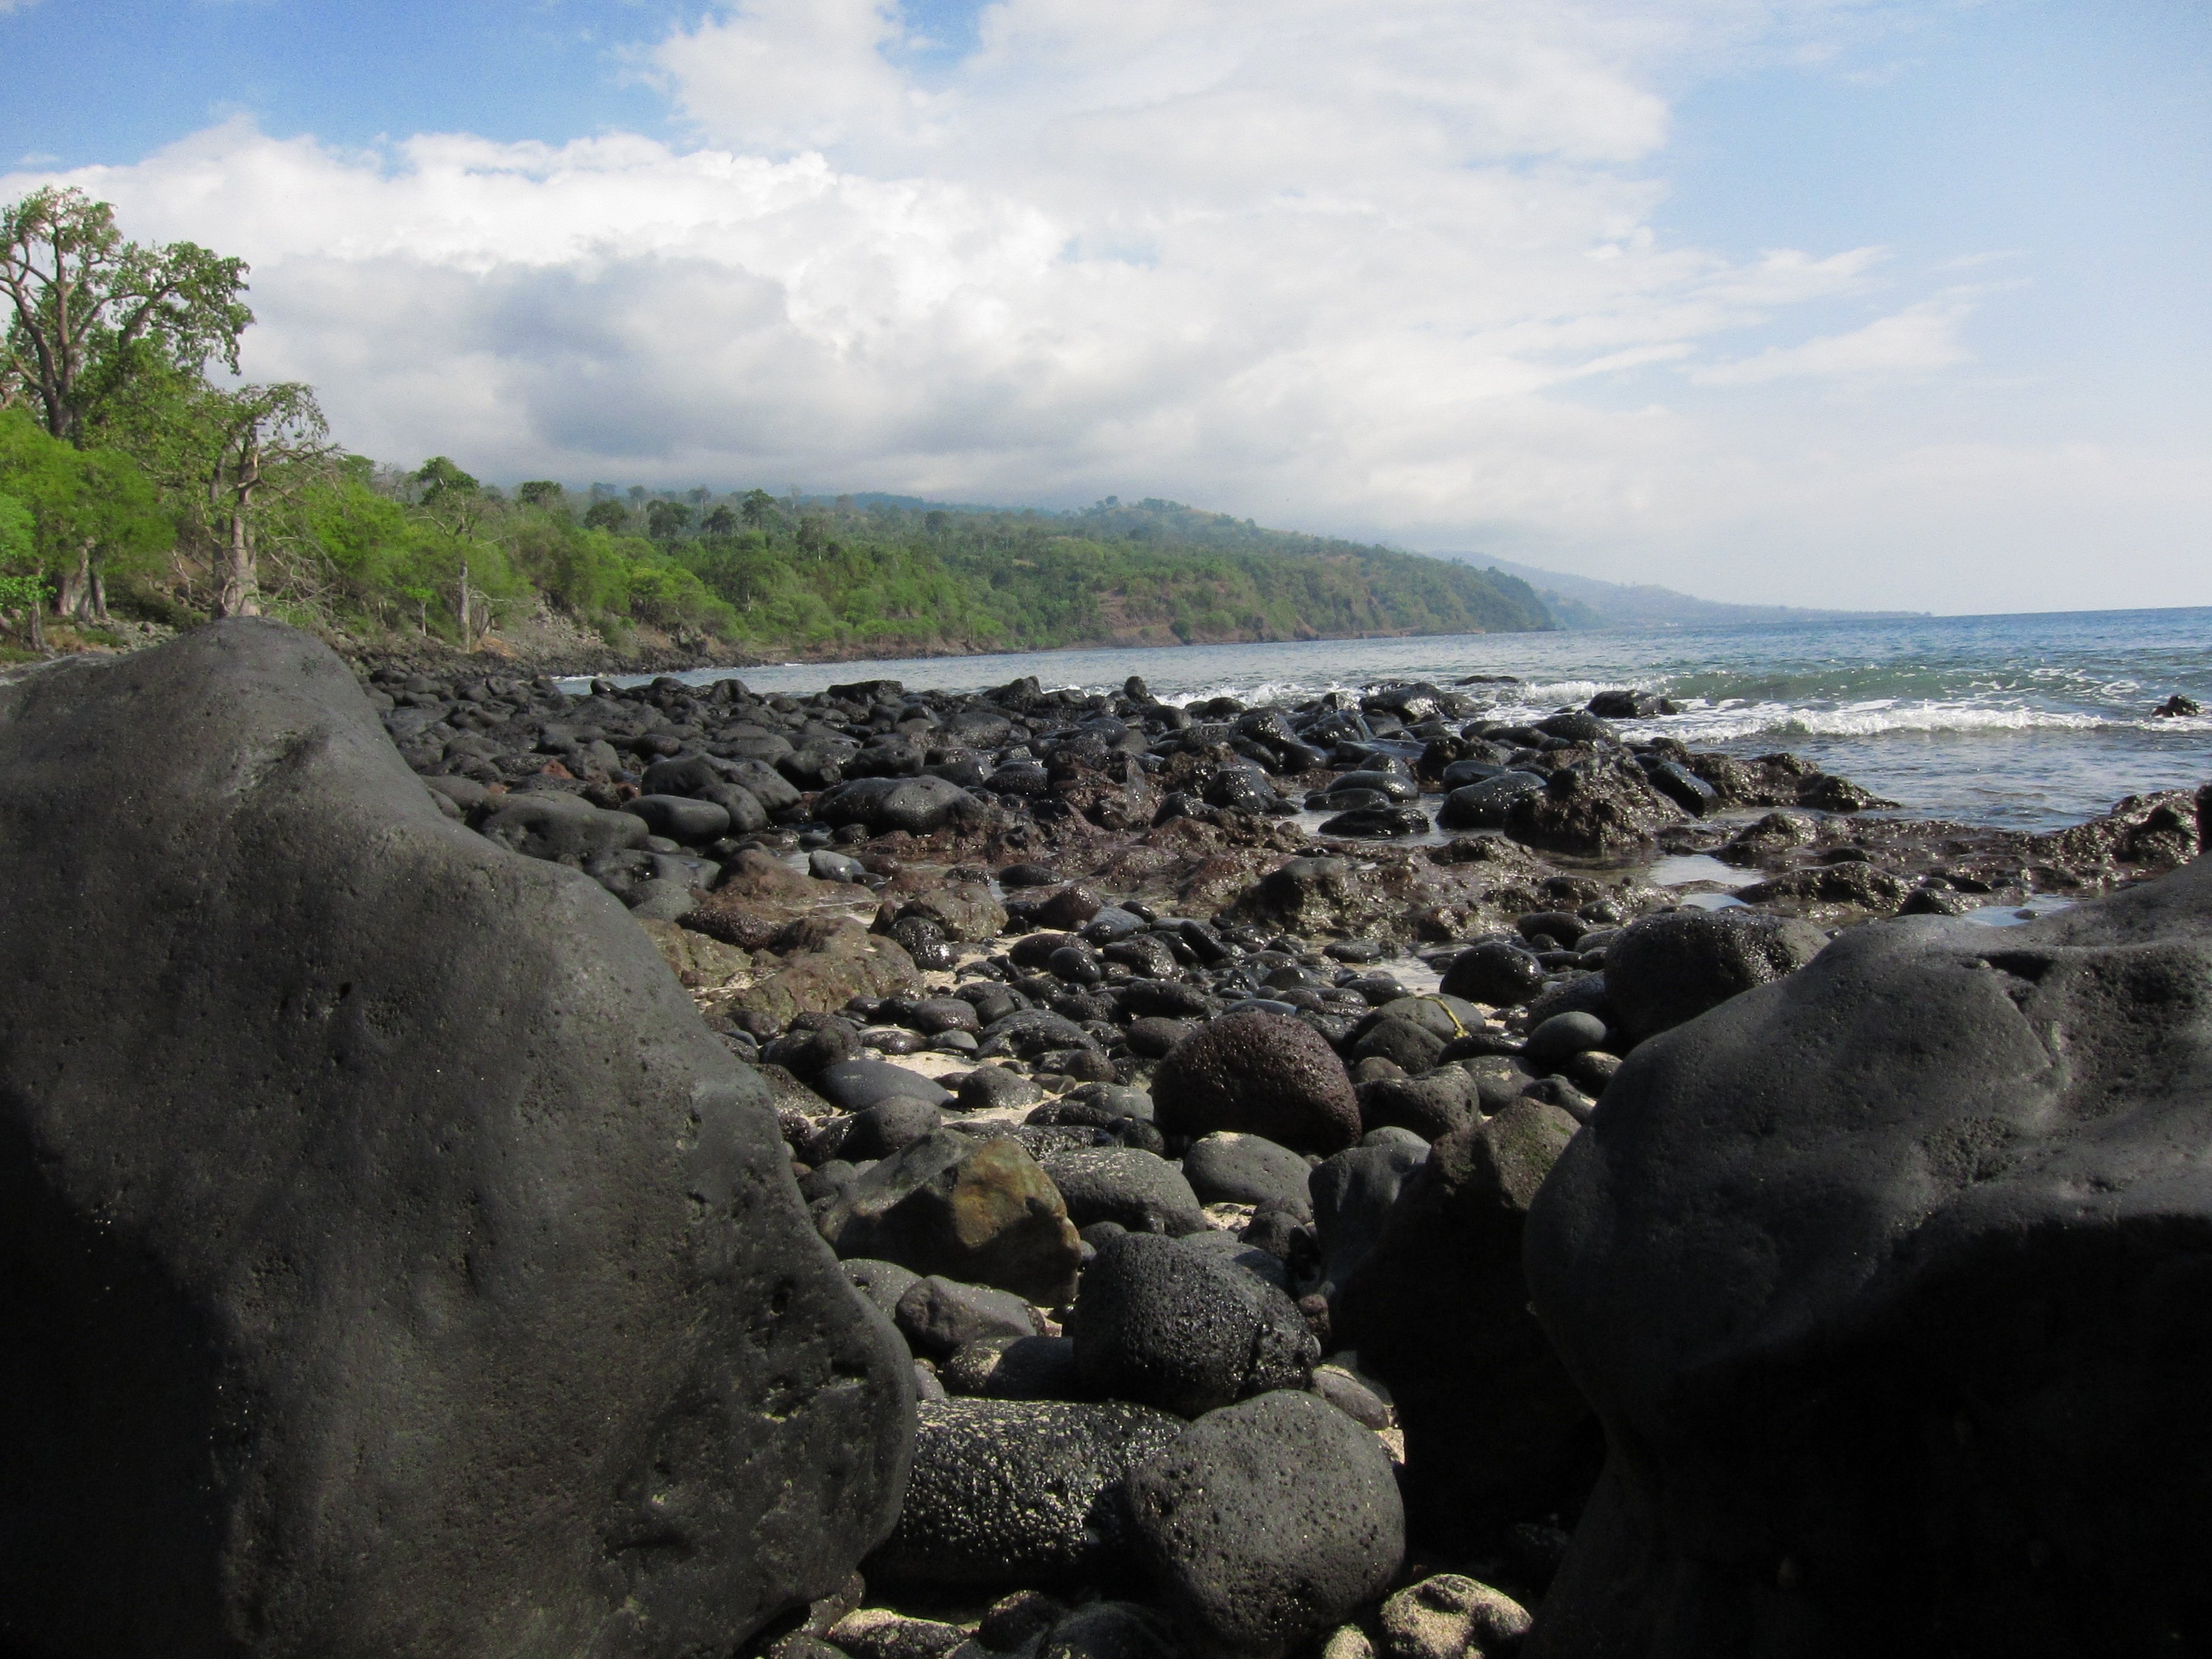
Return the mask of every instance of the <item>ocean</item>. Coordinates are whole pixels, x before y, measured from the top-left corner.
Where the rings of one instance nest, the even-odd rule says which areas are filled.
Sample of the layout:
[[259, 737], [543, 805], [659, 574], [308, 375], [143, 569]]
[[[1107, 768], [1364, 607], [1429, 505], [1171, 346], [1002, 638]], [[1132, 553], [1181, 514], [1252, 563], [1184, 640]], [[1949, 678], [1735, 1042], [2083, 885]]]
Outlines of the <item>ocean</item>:
[[2212, 781], [2212, 717], [2154, 718], [2153, 709], [2177, 692], [2212, 709], [2212, 609], [2197, 608], [1205, 646], [838, 662], [697, 672], [680, 678], [702, 683], [734, 672], [756, 691], [805, 693], [837, 683], [888, 677], [915, 689], [977, 690], [1035, 674], [1045, 686], [1110, 690], [1139, 674], [1156, 696], [1176, 702], [1230, 693], [1249, 702], [1299, 699], [1395, 680], [1425, 679], [1445, 685], [1465, 675], [1517, 675], [1521, 684], [1470, 688], [1495, 699], [1499, 718], [1550, 713], [1615, 686], [1660, 692], [1682, 705], [1681, 714], [1623, 725], [1627, 734], [1670, 735], [1692, 746], [1751, 755], [1787, 749], [1898, 802], [1911, 814], [2036, 830], [2079, 822], [2128, 794]]

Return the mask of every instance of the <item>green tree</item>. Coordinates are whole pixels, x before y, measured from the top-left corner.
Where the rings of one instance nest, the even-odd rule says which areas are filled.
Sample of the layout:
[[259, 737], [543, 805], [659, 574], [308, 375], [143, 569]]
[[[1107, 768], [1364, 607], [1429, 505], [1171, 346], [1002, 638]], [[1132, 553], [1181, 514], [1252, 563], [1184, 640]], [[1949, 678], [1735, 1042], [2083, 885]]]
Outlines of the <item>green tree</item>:
[[414, 475], [414, 480], [422, 491], [421, 498], [427, 506], [477, 495], [482, 487], [477, 478], [464, 471], [447, 456], [430, 457]]
[[610, 499], [595, 501], [584, 514], [584, 525], [588, 528], [619, 532], [627, 526], [629, 516], [627, 509], [617, 501]]
[[737, 532], [738, 517], [727, 504], [716, 505], [707, 515], [701, 526], [702, 534], [709, 537], [719, 538], [728, 537]]
[[233, 392], [208, 388], [199, 401], [204, 430], [204, 483], [210, 527], [216, 532], [214, 615], [219, 617], [259, 615], [262, 597], [257, 538], [257, 499], [265, 489], [283, 489], [302, 483], [326, 467], [331, 458], [327, 425], [310, 386], [294, 382], [245, 386]]
[[116, 227], [111, 204], [93, 200], [79, 190], [46, 187], [0, 211], [0, 292], [12, 310], [0, 356], [0, 402], [31, 404], [52, 436], [81, 443], [93, 388], [115, 389], [118, 367], [157, 362], [200, 374], [216, 358], [237, 373], [240, 335], [253, 319], [245, 301], [246, 264], [182, 240], [154, 249], [125, 240]]
[[41, 612], [48, 588], [38, 567], [34, 516], [29, 507], [12, 495], [0, 491], [0, 611], [15, 613], [24, 629], [27, 642], [37, 650], [45, 648]]
[[654, 541], [674, 541], [689, 526], [693, 516], [690, 506], [668, 501], [656, 500], [648, 504], [647, 514], [647, 535]]
[[763, 489], [756, 487], [742, 497], [739, 510], [744, 523], [751, 528], [765, 530], [775, 514], [775, 499]]
[[112, 575], [150, 568], [173, 542], [174, 526], [161, 506], [152, 482], [130, 457], [112, 449], [82, 451], [47, 434], [27, 410], [0, 410], [0, 489], [30, 513], [32, 522], [31, 551], [27, 559], [19, 553], [10, 563], [15, 574], [35, 575], [44, 589], [55, 594], [57, 612], [89, 620], [106, 619], [107, 580]]
[[520, 504], [529, 507], [549, 509], [562, 506], [566, 492], [559, 482], [550, 480], [529, 480], [517, 485], [516, 498]]

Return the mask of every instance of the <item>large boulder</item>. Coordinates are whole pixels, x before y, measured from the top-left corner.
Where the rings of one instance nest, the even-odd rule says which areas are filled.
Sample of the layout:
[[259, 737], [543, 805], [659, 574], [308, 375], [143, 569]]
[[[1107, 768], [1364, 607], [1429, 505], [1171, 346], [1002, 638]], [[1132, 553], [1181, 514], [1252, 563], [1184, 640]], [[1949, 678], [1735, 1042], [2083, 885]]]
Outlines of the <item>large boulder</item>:
[[1334, 1337], [1358, 1352], [1363, 1368], [1388, 1383], [1406, 1439], [1405, 1495], [1415, 1536], [1457, 1550], [1492, 1547], [1506, 1525], [1577, 1512], [1596, 1474], [1602, 1446], [1595, 1421], [1529, 1310], [1522, 1257], [1525, 1213], [1578, 1124], [1564, 1109], [1524, 1097], [1495, 1115], [1437, 1140], [1384, 1218], [1379, 1239], [1350, 1273], [1333, 1304]]
[[10, 866], [0, 898], [0, 1269], [10, 1338], [0, 1369], [0, 1648], [49, 1656], [677, 1654], [726, 1650], [780, 1610], [830, 1590], [894, 1522], [913, 1432], [908, 1359], [808, 1227], [763, 1085], [703, 1026], [643, 932], [596, 883], [507, 850], [446, 818], [391, 744], [351, 674], [324, 646], [273, 623], [240, 620], [103, 665], [70, 660], [0, 689], [0, 810]]
[[1606, 947], [1605, 975], [1607, 1000], [1632, 1037], [1644, 1038], [1685, 1022], [1750, 988], [1794, 971], [1813, 959], [1828, 942], [1826, 934], [1811, 924], [1744, 909], [1685, 908], [1641, 918], [1620, 932]]
[[1176, 1440], [1185, 1425], [1168, 1413], [1139, 1405], [962, 1399], [921, 1407], [913, 1472], [897, 1528], [867, 1565], [870, 1581], [931, 1589], [1060, 1585], [1113, 1570], [1126, 1543], [1121, 1482], [1132, 1463]]
[[1200, 1652], [1234, 1659], [1277, 1659], [1307, 1644], [1387, 1588], [1404, 1559], [1404, 1514], [1388, 1455], [1376, 1435], [1311, 1393], [1275, 1392], [1207, 1414], [1171, 1443], [1138, 1463], [1127, 1477], [1135, 1552], [1149, 1570], [1160, 1598], [1179, 1614]]
[[1225, 1015], [1210, 1021], [1178, 1042], [1159, 1064], [1152, 1085], [1158, 1125], [1164, 1133], [1196, 1138], [1223, 1131], [1261, 1135], [1294, 1150], [1331, 1153], [1353, 1143], [1361, 1132], [1358, 1102], [1342, 1062], [1324, 1036], [1295, 1018], [1255, 1011]]
[[2212, 865], [2199, 863], [2112, 898], [2000, 933], [1962, 920], [1918, 917], [1847, 931], [1809, 965], [1639, 1047], [1554, 1169], [1527, 1222], [1527, 1270], [1540, 1318], [1607, 1429], [1609, 1467], [1539, 1617], [1538, 1655], [2136, 1654], [2191, 1651], [2212, 1641], [2210, 1428], [2202, 1406], [2212, 1378]]

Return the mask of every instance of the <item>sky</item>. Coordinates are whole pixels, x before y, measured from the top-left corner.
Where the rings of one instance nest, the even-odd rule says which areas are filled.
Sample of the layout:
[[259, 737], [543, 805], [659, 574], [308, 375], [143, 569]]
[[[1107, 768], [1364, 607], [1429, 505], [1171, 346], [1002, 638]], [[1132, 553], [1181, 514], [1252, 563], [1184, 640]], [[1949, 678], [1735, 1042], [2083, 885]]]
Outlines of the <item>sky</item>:
[[252, 264], [249, 375], [312, 381], [347, 447], [398, 465], [447, 453], [486, 479], [896, 493], [1046, 507], [1163, 495], [1276, 525], [1759, 602], [1966, 612], [2212, 604], [2212, 6], [2191, 0], [1, 0], [0, 201], [57, 180], [113, 202], [126, 234], [199, 242]]

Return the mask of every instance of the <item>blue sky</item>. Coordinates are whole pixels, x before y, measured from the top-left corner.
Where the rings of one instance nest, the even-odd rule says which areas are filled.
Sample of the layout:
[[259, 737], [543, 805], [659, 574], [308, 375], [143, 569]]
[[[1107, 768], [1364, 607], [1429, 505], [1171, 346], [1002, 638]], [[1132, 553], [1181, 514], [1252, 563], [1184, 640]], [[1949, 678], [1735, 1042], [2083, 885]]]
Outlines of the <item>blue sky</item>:
[[1166, 493], [1268, 520], [1753, 599], [1960, 610], [2212, 601], [2212, 9], [2194, 0], [1893, 4], [1876, 0], [1285, 0], [891, 5], [888, 0], [303, 5], [290, 0], [0, 0], [12, 96], [0, 109], [0, 189], [65, 176], [117, 202], [127, 229], [246, 252], [256, 266], [253, 373], [312, 378], [348, 441], [395, 462], [445, 449], [487, 475], [893, 489], [1044, 503]]

